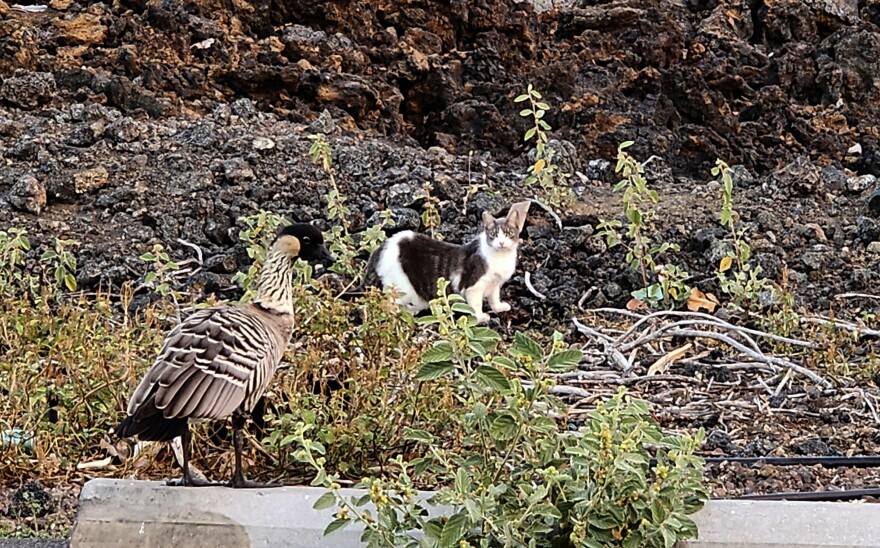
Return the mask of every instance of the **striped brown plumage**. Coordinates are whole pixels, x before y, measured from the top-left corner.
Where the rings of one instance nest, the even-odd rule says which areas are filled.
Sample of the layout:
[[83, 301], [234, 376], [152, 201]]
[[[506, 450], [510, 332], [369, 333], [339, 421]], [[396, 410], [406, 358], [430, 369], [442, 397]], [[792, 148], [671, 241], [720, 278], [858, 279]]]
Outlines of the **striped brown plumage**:
[[236, 468], [231, 485], [240, 487], [257, 485], [244, 480], [241, 468], [241, 434], [246, 418], [268, 386], [283, 355], [293, 330], [293, 302], [292, 287], [295, 261], [298, 257], [315, 263], [332, 259], [324, 246], [321, 232], [307, 224], [296, 224], [282, 229], [269, 251], [262, 269], [254, 303], [204, 309], [193, 313], [169, 333], [157, 358], [131, 397], [125, 418], [115, 430], [120, 438], [135, 436], [144, 441], [170, 441], [179, 436], [183, 436], [184, 462], [184, 484], [199, 484], [189, 474], [190, 422], [205, 420], [221, 420], [232, 415]]

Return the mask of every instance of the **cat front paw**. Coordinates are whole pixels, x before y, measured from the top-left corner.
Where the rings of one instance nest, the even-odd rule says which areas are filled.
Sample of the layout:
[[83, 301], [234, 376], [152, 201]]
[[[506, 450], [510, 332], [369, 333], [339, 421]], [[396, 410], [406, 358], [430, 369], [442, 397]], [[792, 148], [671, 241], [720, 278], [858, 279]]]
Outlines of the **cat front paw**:
[[507, 312], [511, 310], [511, 306], [509, 303], [505, 302], [500, 302], [497, 306], [493, 308], [493, 312], [498, 313], [502, 313]]
[[475, 315], [477, 320], [478, 324], [488, 323], [491, 317], [487, 314], [482, 312]]

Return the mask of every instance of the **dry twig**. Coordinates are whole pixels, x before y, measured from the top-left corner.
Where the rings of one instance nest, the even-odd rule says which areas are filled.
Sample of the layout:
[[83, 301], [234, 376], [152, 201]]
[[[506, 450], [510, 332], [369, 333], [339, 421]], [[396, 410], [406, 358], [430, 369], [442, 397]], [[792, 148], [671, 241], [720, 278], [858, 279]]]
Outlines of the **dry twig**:
[[524, 281], [527, 288], [534, 296], [544, 301], [547, 297], [535, 289], [531, 282], [530, 272], [526, 271], [524, 277]]
[[[621, 335], [614, 338], [584, 325], [575, 319], [574, 323], [580, 332], [586, 335], [602, 347], [604, 355], [614, 360], [626, 372], [632, 367], [637, 349], [655, 342], [660, 342], [675, 337], [710, 339], [723, 343], [773, 372], [784, 370], [795, 372], [825, 387], [831, 387], [830, 382], [814, 372], [787, 359], [763, 353], [753, 336], [801, 347], [814, 349], [819, 347], [813, 343], [734, 325], [708, 314], [696, 312], [662, 311], [646, 314], [640, 314], [626, 310], [602, 308], [593, 312], [608, 312], [636, 318], [636, 322]], [[682, 319], [656, 326], [657, 321], [670, 317]], [[631, 359], [624, 358], [624, 353], [631, 353]], [[775, 392], [767, 387], [769, 394]], [[742, 361], [736, 364], [742, 366]]]

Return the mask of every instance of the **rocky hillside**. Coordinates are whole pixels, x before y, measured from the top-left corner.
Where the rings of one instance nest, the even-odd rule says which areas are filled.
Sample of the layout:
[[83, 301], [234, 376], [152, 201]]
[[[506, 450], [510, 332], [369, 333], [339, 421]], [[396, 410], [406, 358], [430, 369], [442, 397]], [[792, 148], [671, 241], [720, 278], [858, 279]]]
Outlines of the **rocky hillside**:
[[204, 250], [204, 270], [190, 281], [208, 292], [227, 289], [229, 276], [249, 261], [237, 239], [238, 218], [264, 207], [300, 220], [324, 217], [325, 177], [308, 163], [306, 134], [319, 131], [330, 135], [343, 192], [350, 196], [356, 228], [366, 227], [385, 206], [396, 210], [398, 227], [418, 227], [423, 183], [433, 184], [447, 238], [459, 239], [470, 233], [483, 207], [501, 211], [510, 201], [535, 194], [522, 184], [528, 153], [521, 137], [527, 126], [513, 100], [530, 82], [546, 96], [561, 166], [571, 173], [578, 204], [560, 214], [566, 231], [535, 206], [523, 255], [535, 288], [549, 298], [538, 303], [518, 275], [510, 287], [523, 311], [541, 305], [562, 322], [576, 305], [624, 304], [638, 283], [618, 250], [610, 254], [593, 231], [599, 219], [621, 215], [620, 196], [611, 192], [614, 153], [620, 141], [634, 140], [633, 155], [649, 162], [648, 176], [661, 197], [660, 239], [681, 244], [682, 252], [671, 257], [712, 289], [711, 275], [725, 251], [718, 188], [708, 172], [717, 157], [735, 166], [735, 205], [751, 228], [756, 260], [772, 280], [787, 283], [809, 308], [826, 309], [836, 293], [875, 289], [880, 279], [880, 188], [880, 3], [875, 0], [584, 0], [536, 13], [531, 3], [511, 0], [435, 1], [116, 0], [111, 3], [52, 0], [46, 8], [0, 2], [0, 202], [0, 225], [27, 227], [38, 244], [59, 236], [79, 239], [80, 287], [139, 278], [146, 269], [137, 256], [159, 240], [180, 257], [194, 256], [189, 242]]

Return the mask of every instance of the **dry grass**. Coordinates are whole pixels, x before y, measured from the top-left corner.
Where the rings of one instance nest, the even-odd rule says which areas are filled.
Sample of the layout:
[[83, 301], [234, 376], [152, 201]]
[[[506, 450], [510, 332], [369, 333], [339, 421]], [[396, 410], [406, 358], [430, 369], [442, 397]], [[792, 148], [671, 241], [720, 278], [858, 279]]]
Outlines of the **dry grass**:
[[125, 408], [126, 399], [154, 355], [161, 336], [158, 305], [148, 307], [135, 318], [126, 313], [131, 291], [124, 291], [121, 301], [113, 302], [108, 294], [66, 298], [59, 304], [53, 298], [27, 299], [5, 299], [0, 305], [0, 384], [4, 396], [0, 405], [0, 431], [17, 435], [17, 441], [6, 440], [0, 447], [0, 479], [9, 480], [36, 476], [46, 481], [67, 479], [74, 472], [76, 464], [94, 454], [102, 438], [113, 426]]

